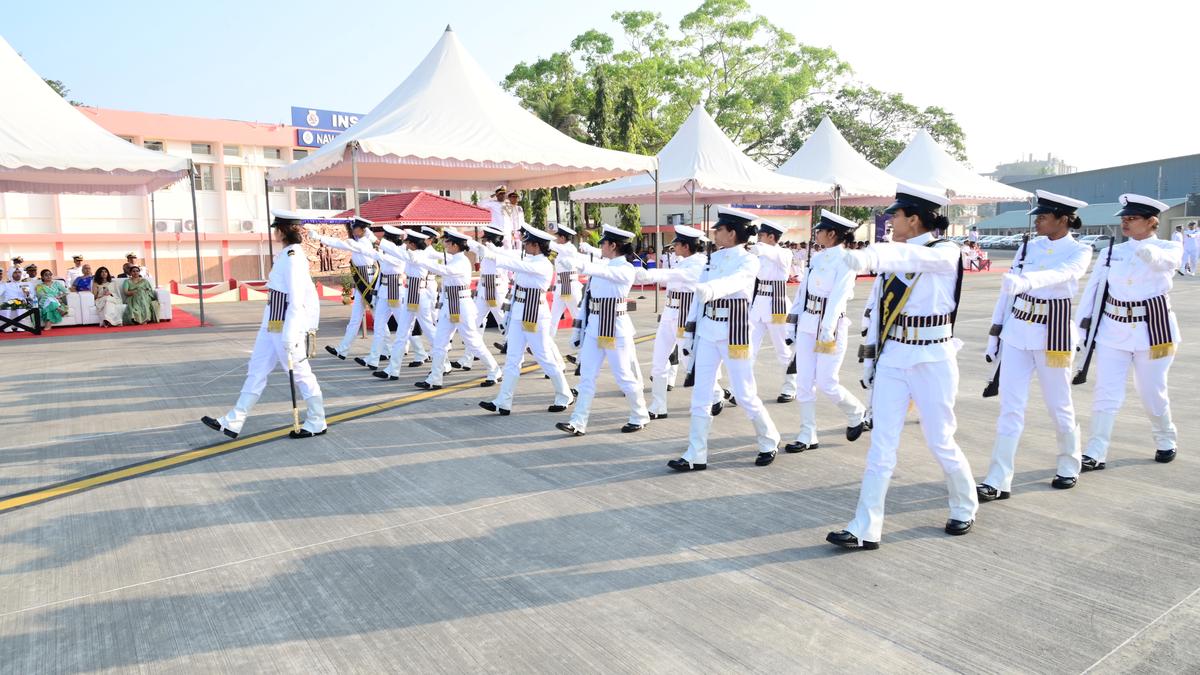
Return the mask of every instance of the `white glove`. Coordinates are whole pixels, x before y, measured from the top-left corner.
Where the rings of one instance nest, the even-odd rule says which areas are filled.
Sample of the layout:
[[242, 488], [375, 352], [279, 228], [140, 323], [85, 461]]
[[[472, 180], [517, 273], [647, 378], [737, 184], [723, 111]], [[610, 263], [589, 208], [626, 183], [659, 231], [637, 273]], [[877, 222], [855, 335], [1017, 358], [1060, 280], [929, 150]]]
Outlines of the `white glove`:
[[998, 356], [1000, 345], [1000, 340], [998, 336], [988, 336], [988, 345], [985, 351], [985, 360], [989, 363], [993, 363]]
[[479, 241], [472, 239], [468, 239], [467, 244], [468, 249], [473, 252], [477, 252], [484, 246]]
[[293, 367], [305, 359], [306, 355], [304, 345], [304, 340], [303, 336], [290, 337], [286, 342], [284, 346], [287, 354]]
[[1032, 288], [1032, 284], [1024, 277], [1009, 272], [1002, 275], [1001, 288], [1001, 293], [1014, 296], [1019, 295], [1028, 291]]
[[853, 250], [847, 250], [844, 254], [844, 263], [851, 271], [860, 271], [868, 269], [870, 261], [869, 255], [864, 252]]
[[710, 285], [703, 283], [697, 284], [694, 290], [694, 302], [705, 303], [715, 298], [714, 290]]
[[1137, 249], [1135, 255], [1144, 262], [1149, 263], [1153, 262], [1153, 252], [1149, 246], [1142, 246]]
[[865, 359], [863, 363], [863, 373], [860, 382], [861, 386], [865, 389], [870, 389], [873, 384], [875, 369], [875, 359]]
[[835, 337], [834, 332], [828, 329], [824, 329], [819, 330], [817, 337], [817, 342], [835, 342]]

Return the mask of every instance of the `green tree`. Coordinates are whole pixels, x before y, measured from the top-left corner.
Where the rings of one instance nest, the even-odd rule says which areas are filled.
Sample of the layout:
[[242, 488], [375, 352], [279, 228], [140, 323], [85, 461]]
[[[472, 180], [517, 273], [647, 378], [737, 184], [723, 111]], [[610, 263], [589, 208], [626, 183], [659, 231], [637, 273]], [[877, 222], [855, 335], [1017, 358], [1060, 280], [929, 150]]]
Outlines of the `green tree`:
[[550, 189], [535, 189], [529, 192], [530, 196], [529, 199], [532, 215], [528, 209], [526, 212], [527, 221], [534, 226], [541, 228], [545, 228], [548, 208], [550, 204]]
[[479, 205], [479, 196], [477, 191], [473, 191], [470, 196], [470, 200], [471, 204], [475, 205]]
[[[642, 123], [640, 101], [632, 86], [626, 85], [621, 90], [614, 109], [615, 124], [614, 141], [617, 148], [630, 152], [640, 151], [639, 130]], [[620, 204], [617, 206], [618, 218], [617, 227], [631, 231], [637, 236], [641, 235], [640, 210], [637, 204]]]
[[45, 83], [61, 97], [68, 100], [69, 103], [73, 106], [80, 106], [84, 105], [82, 102], [68, 98], [70, 91], [62, 81], [49, 79], [44, 78]]
[[587, 116], [587, 135], [591, 143], [599, 147], [608, 147], [610, 121], [609, 108], [607, 96], [606, 78], [602, 72], [597, 71], [592, 75], [593, 87], [591, 104]]

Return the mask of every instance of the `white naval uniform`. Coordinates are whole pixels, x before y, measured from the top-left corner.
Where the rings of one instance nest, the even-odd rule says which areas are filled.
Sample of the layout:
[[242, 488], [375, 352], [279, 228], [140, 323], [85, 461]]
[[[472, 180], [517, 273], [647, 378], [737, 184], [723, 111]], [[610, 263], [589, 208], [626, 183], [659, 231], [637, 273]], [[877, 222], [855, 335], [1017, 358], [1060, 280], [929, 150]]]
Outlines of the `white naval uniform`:
[[[716, 300], [744, 300], [749, 304], [753, 299], [755, 279], [759, 271], [759, 259], [742, 245], [716, 251], [710, 256], [708, 268], [702, 273], [697, 288], [703, 286], [710, 300], [700, 303], [700, 295], [694, 299], [691, 313], [696, 323], [693, 351], [695, 376], [691, 402], [691, 415], [688, 448], [681, 458], [694, 464], [707, 464], [709, 432], [713, 423], [712, 410], [712, 393], [716, 388], [718, 368], [724, 363], [729, 379], [729, 386], [739, 406], [754, 426], [758, 453], [776, 452], [780, 436], [758, 393], [754, 373], [754, 345], [748, 344], [747, 353], [732, 359], [730, 352], [729, 310], [708, 306]], [[752, 324], [746, 327], [748, 342], [752, 342]]]
[[[32, 288], [26, 281], [11, 281], [11, 273], [7, 282], [0, 284], [0, 303], [7, 302], [13, 300], [24, 300], [29, 301], [36, 297]], [[26, 310], [0, 310], [0, 315], [11, 320]], [[5, 326], [4, 332], [15, 332], [20, 330], [18, 329]]]
[[[844, 264], [844, 246], [838, 245], [813, 255], [811, 267], [806, 273], [792, 302], [789, 314], [797, 317], [794, 346], [796, 358], [796, 399], [800, 408], [800, 428], [795, 441], [809, 445], [818, 444], [815, 410], [816, 394], [818, 390], [830, 399], [846, 417], [846, 427], [855, 427], [864, 421], [865, 405], [839, 382], [839, 372], [845, 357], [852, 322], [845, 315], [847, 304], [854, 296], [856, 273]], [[833, 345], [833, 351], [817, 352], [818, 342]]]
[[[772, 296], [761, 294], [770, 291], [770, 285], [756, 284], [757, 290], [751, 304], [750, 315], [750, 343], [753, 354], [752, 359], [756, 362], [764, 334], [768, 335], [773, 345], [777, 361], [784, 368], [783, 384], [780, 395], [794, 396], [796, 392], [796, 375], [786, 374], [794, 353], [787, 341], [791, 331], [786, 321], [787, 297], [783, 297], [783, 313], [778, 320], [772, 313]], [[792, 264], [791, 251], [779, 246], [760, 242], [751, 246], [751, 252], [760, 258], [757, 279], [761, 282], [787, 282]]]
[[[1083, 295], [1077, 318], [1090, 317], [1100, 297], [1102, 272], [1106, 266], [1110, 303], [1103, 309], [1097, 330], [1094, 357], [1096, 374], [1090, 436], [1083, 454], [1099, 462], [1106, 461], [1113, 424], [1124, 400], [1127, 371], [1133, 365], [1135, 386], [1150, 420], [1156, 450], [1176, 449], [1177, 433], [1171, 418], [1167, 379], [1168, 371], [1174, 359], [1174, 349], [1159, 358], [1153, 358], [1147, 321], [1121, 322], [1111, 317], [1129, 312], [1145, 317], [1146, 307], [1127, 308], [1114, 306], [1111, 302], [1125, 303], [1143, 301], [1161, 296], [1165, 298], [1171, 289], [1182, 251], [1177, 243], [1152, 237], [1144, 240], [1129, 240], [1114, 246], [1109, 267], [1107, 250], [1101, 252]], [[1168, 322], [1175, 349], [1182, 342], [1174, 311], [1168, 308]]]
[[[856, 516], [845, 529], [862, 541], [878, 542], [881, 538], [886, 494], [896, 463], [901, 436], [910, 400], [916, 405], [926, 443], [945, 473], [951, 520], [973, 521], [979, 504], [970, 465], [955, 440], [956, 420], [954, 408], [959, 376], [956, 356], [963, 343], [956, 338], [928, 345], [904, 344], [894, 337], [887, 340], [875, 365], [872, 398], [873, 426]], [[878, 243], [856, 252], [869, 258], [868, 269], [913, 279], [907, 275], [919, 273], [901, 313], [911, 317], [947, 316], [955, 311], [955, 286], [961, 263], [959, 248], [951, 243], [926, 246], [935, 236], [927, 232], [904, 243]], [[931, 329], [908, 329], [912, 340], [949, 336], [949, 324]]]
[[[703, 253], [695, 253], [685, 258], [676, 257], [673, 266], [665, 269], [639, 269], [636, 278], [637, 283], [665, 284], [667, 293], [667, 303], [661, 314], [654, 343], [651, 371], [651, 398], [648, 411], [656, 415], [668, 414], [667, 399], [667, 386], [674, 386], [678, 366], [670, 363], [670, 356], [681, 342], [680, 319], [681, 306], [685, 301], [690, 312], [695, 287], [708, 263], [708, 256]], [[714, 380], [712, 404], [723, 400], [723, 388]]]
[[[569, 312], [572, 319], [579, 319], [579, 305], [582, 289], [578, 274], [571, 269], [568, 259], [579, 254], [576, 246], [570, 243], [560, 244], [555, 242], [550, 245], [552, 250], [558, 253], [554, 263], [554, 297], [550, 308], [551, 326], [551, 335], [556, 335], [559, 329], [559, 325], [565, 313]], [[567, 275], [568, 282], [564, 287], [563, 282], [563, 274]]]
[[[430, 281], [431, 276], [417, 261], [435, 256], [440, 261], [440, 254], [432, 249], [409, 249], [405, 246], [397, 246], [386, 241], [381, 242], [382, 259], [390, 258], [389, 263], [402, 263], [405, 280], [400, 306], [396, 308], [397, 329], [388, 348], [390, 356], [388, 365], [383, 371], [390, 376], [398, 376], [406, 354], [411, 350], [413, 362], [423, 362], [428, 353], [419, 336], [413, 335], [414, 325], [419, 321], [424, 334], [432, 340], [436, 329], [433, 308], [436, 302], [436, 281]], [[416, 310], [411, 309], [407, 301], [411, 288], [415, 283], [418, 287], [418, 302]]]
[[67, 271], [67, 277], [66, 282], [68, 289], [72, 288], [75, 280], [83, 275], [82, 270], [82, 266], [69, 268]]
[[[448, 256], [445, 262], [429, 255], [416, 258], [419, 265], [430, 272], [442, 278], [442, 304], [432, 343], [432, 363], [431, 370], [425, 381], [430, 385], [441, 386], [447, 367], [447, 354], [451, 340], [456, 331], [464, 344], [467, 355], [481, 360], [488, 370], [487, 379], [497, 380], [500, 376], [500, 369], [495, 359], [483, 344], [474, 305], [469, 295], [469, 289], [472, 273], [472, 263], [462, 251]], [[459, 293], [459, 316], [456, 323], [450, 314], [450, 292]]]
[[[999, 385], [1000, 408], [990, 468], [983, 483], [1003, 492], [1010, 492], [1015, 468], [1015, 457], [1024, 425], [1030, 382], [1035, 372], [1056, 432], [1057, 463], [1056, 476], [1079, 477], [1081, 459], [1080, 438], [1070, 389], [1073, 373], [1069, 359], [1065, 364], [1047, 365], [1047, 324], [1021, 318], [1034, 315], [1046, 318], [1048, 306], [1036, 300], [1065, 299], [1069, 303], [1076, 295], [1079, 281], [1087, 272], [1093, 252], [1091, 245], [1078, 242], [1070, 234], [1053, 241], [1043, 236], [1029, 240], [1016, 273], [1033, 286], [1016, 298], [1004, 293], [999, 295], [992, 317], [993, 326], [1002, 325]], [[1068, 360], [1077, 347], [1078, 335], [1075, 323], [1069, 322], [1070, 340], [1066, 346]]]
[[322, 393], [305, 353], [305, 334], [318, 328], [320, 314], [319, 299], [310, 275], [302, 244], [291, 244], [277, 254], [269, 275], [267, 286], [269, 297], [272, 291], [284, 294], [287, 302], [282, 324], [272, 320], [272, 306], [269, 298], [248, 364], [248, 372], [235, 407], [218, 420], [221, 426], [235, 433], [240, 432], [250, 411], [265, 388], [269, 374], [277, 368], [287, 372], [290, 354], [296, 389], [308, 406], [302, 428], [314, 434], [326, 430]]
[[1180, 274], [1187, 274], [1192, 271], [1187, 268], [1187, 250], [1186, 246], [1187, 236], [1186, 231], [1173, 232], [1171, 239], [1174, 242], [1178, 243], [1183, 249], [1183, 254], [1177, 270]]
[[[365, 360], [368, 366], [378, 367], [382, 355], [391, 358], [393, 344], [397, 345], [407, 337], [403, 332], [407, 317], [407, 308], [405, 302], [405, 261], [394, 254], [403, 251], [400, 247], [385, 239], [380, 241], [380, 250], [371, 249], [369, 253], [371, 258], [379, 263], [380, 279], [374, 299], [374, 324], [373, 337], [370, 351]], [[391, 339], [388, 326], [389, 321], [394, 318], [397, 324], [396, 339]], [[389, 285], [394, 285], [399, 297], [393, 298]], [[388, 284], [391, 278], [398, 280], [396, 284]]]
[[[480, 255], [493, 259], [500, 269], [514, 272], [514, 293], [510, 309], [510, 329], [507, 335], [507, 347], [503, 378], [497, 397], [492, 402], [499, 408], [511, 411], [514, 394], [521, 374], [523, 356], [527, 347], [544, 373], [550, 377], [555, 391], [554, 405], [569, 405], [573, 400], [551, 332], [552, 320], [546, 301], [546, 292], [552, 282], [554, 266], [544, 255], [526, 255], [523, 259], [519, 254], [508, 249], [490, 247], [477, 247]], [[531, 331], [522, 323], [526, 303], [537, 302], [539, 306], [535, 328]]]
[[[577, 386], [578, 395], [570, 423], [577, 431], [585, 432], [600, 370], [606, 359], [613, 375], [629, 406], [629, 424], [645, 425], [649, 420], [644, 397], [640, 370], [636, 367], [635, 330], [630, 317], [622, 310], [615, 317], [613, 347], [602, 347], [599, 342], [600, 315], [590, 308], [581, 308], [581, 316], [586, 323], [579, 347], [580, 380]], [[600, 299], [627, 299], [638, 270], [623, 257], [587, 263], [583, 252], [572, 259], [575, 270], [589, 276], [588, 302]]]
[[1184, 230], [1183, 247], [1183, 263], [1188, 269], [1190, 275], [1195, 276], [1197, 273], [1197, 265], [1200, 264], [1200, 229], [1194, 230]]
[[[313, 237], [328, 247], [351, 252], [351, 266], [374, 268], [372, 236], [367, 235], [359, 239], [349, 239], [343, 240], [313, 233]], [[366, 302], [355, 284], [353, 291], [353, 302], [350, 315], [343, 338], [336, 350], [339, 356], [346, 357], [358, 332], [366, 312]], [[352, 278], [356, 272], [350, 271]], [[366, 280], [370, 282], [370, 273]]]
[[[506, 319], [503, 307], [505, 303], [509, 285], [509, 275], [507, 271], [498, 269], [497, 260], [493, 258], [481, 257], [479, 261], [479, 270], [480, 276], [476, 289], [474, 301], [480, 329], [483, 330], [486, 326], [487, 318], [490, 312], [502, 334], [506, 329]], [[496, 286], [494, 304], [489, 305], [486, 296], [483, 275], [494, 275]]]

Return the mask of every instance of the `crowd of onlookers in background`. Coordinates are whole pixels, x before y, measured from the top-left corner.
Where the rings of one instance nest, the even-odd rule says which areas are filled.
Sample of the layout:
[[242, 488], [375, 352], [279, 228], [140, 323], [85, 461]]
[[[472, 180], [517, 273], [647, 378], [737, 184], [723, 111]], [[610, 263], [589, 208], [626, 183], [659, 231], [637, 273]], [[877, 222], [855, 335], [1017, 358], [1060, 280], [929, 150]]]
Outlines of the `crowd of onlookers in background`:
[[[73, 256], [74, 266], [67, 270], [65, 277], [57, 277], [51, 269], [39, 269], [36, 263], [24, 264], [23, 258], [15, 257], [0, 286], [0, 310], [10, 319], [36, 306], [45, 331], [62, 322], [69, 313], [67, 296], [70, 292], [91, 294], [101, 327], [153, 323], [158, 321], [158, 302], [154, 283], [137, 263], [135, 254], [129, 253], [118, 277], [114, 277], [106, 266], [100, 266], [93, 272], [91, 265], [84, 263], [82, 256]], [[6, 327], [6, 331], [18, 329]]]

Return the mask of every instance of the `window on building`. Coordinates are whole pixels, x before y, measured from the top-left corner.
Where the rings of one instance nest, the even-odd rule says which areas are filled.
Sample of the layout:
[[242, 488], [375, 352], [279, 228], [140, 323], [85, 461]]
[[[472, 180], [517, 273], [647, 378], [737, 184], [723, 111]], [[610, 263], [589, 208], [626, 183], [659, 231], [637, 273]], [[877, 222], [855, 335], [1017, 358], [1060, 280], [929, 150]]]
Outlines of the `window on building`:
[[346, 191], [342, 189], [320, 188], [295, 188], [297, 209], [324, 210], [335, 210], [340, 211], [346, 209]]
[[195, 189], [209, 191], [215, 190], [213, 171], [213, 165], [209, 164], [196, 164], [194, 176], [195, 180]]
[[243, 191], [242, 172], [242, 168], [238, 166], [225, 166], [225, 187], [227, 191]]
[[278, 147], [264, 147], [263, 149], [264, 159], [282, 159], [282, 149]]
[[376, 197], [389, 194], [397, 194], [402, 192], [398, 190], [376, 189], [364, 189], [358, 191], [358, 204], [361, 205]]
[[293, 149], [293, 159], [297, 160], [308, 156], [309, 152], [307, 149]]
[[191, 150], [192, 154], [205, 155], [212, 155], [212, 143], [191, 143]]
[[224, 145], [223, 148], [223, 154], [226, 156], [230, 156], [237, 157], [241, 156], [241, 151], [240, 146], [236, 145]]
[[451, 195], [451, 191], [449, 190], [438, 190], [438, 195], [442, 197], [447, 197], [448, 199]]
[[283, 186], [277, 185], [268, 185], [268, 189], [270, 193], [274, 193], [283, 194], [284, 190]]
[[143, 147], [146, 149], [158, 152], [165, 152], [164, 142], [160, 140], [147, 140], [143, 142]]

